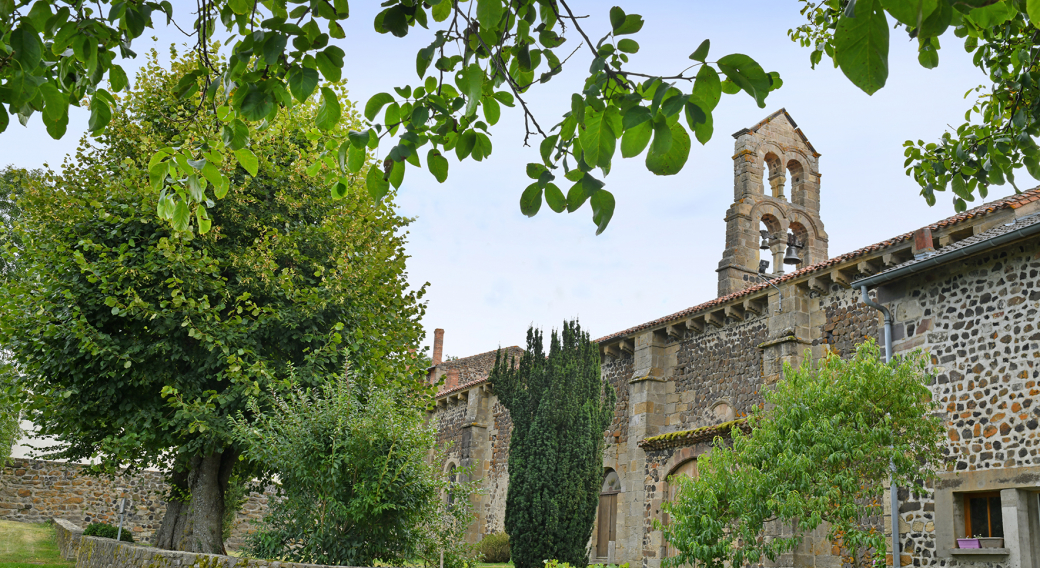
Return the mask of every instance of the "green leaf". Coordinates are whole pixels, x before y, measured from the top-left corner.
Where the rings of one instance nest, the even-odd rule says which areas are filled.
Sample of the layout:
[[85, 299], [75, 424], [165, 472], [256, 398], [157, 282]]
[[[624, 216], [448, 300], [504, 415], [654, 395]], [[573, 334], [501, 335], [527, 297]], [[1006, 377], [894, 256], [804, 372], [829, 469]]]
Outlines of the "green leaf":
[[946, 0], [939, 0], [937, 9], [932, 12], [923, 22], [919, 31], [918, 37], [937, 37], [942, 35], [952, 23], [953, 13], [953, 9]]
[[499, 120], [501, 112], [501, 109], [497, 100], [492, 97], [483, 97], [481, 104], [485, 118], [490, 125], [495, 125]]
[[967, 16], [981, 28], [991, 28], [1002, 24], [1013, 18], [1017, 12], [1013, 7], [1009, 6], [1006, 1], [1001, 1], [986, 6], [972, 9]]
[[235, 14], [242, 15], [248, 14], [252, 11], [254, 4], [254, 0], [229, 0], [228, 5]]
[[918, 39], [920, 43], [918, 57], [919, 62], [925, 69], [933, 69], [938, 66], [939, 60], [937, 49], [932, 43], [936, 38], [925, 38], [923, 37]]
[[352, 173], [356, 173], [360, 171], [363, 166], [367, 156], [365, 147], [360, 147], [350, 144], [347, 153], [346, 169]]
[[530, 218], [536, 215], [540, 208], [542, 203], [542, 187], [537, 183], [531, 183], [523, 192], [520, 199], [520, 208], [522, 213]]
[[631, 34], [639, 31], [642, 27], [644, 23], [640, 15], [626, 15], [620, 7], [614, 6], [610, 11], [610, 17], [613, 33], [615, 36]]
[[239, 107], [243, 116], [249, 120], [254, 121], [264, 120], [275, 108], [275, 102], [272, 95], [256, 85], [243, 85], [240, 89], [245, 89]]
[[384, 179], [384, 175], [378, 164], [373, 164], [369, 169], [366, 179], [366, 188], [372, 199], [378, 202], [388, 193], [390, 185], [388, 181]]
[[545, 200], [548, 205], [554, 212], [559, 213], [563, 212], [566, 208], [567, 202], [565, 197], [559, 187], [552, 183], [546, 184], [544, 195]]
[[395, 161], [393, 164], [390, 175], [388, 179], [389, 183], [396, 189], [399, 189], [403, 181], [404, 176], [407, 163], [404, 161]]
[[621, 40], [617, 43], [617, 48], [621, 51], [627, 53], [633, 54], [638, 52], [639, 46], [637, 42], [631, 39], [626, 38]]
[[472, 116], [475, 112], [480, 99], [483, 85], [484, 73], [480, 68], [478, 64], [472, 63], [457, 74], [456, 83], [459, 87], [461, 93], [465, 95], [467, 100], [466, 105], [465, 116]]
[[307, 100], [314, 92], [319, 81], [319, 77], [318, 72], [314, 69], [303, 67], [297, 67], [290, 70], [287, 77], [290, 92], [296, 100], [303, 102]]
[[705, 39], [689, 57], [689, 59], [701, 62], [705, 62], [707, 56], [710, 48], [710, 40]]
[[172, 225], [175, 231], [184, 232], [189, 229], [190, 211], [185, 200], [181, 200], [176, 203], [174, 208], [172, 220]]
[[453, 0], [442, 0], [438, 3], [433, 5], [431, 13], [436, 22], [443, 22], [450, 16], [453, 4]]
[[340, 80], [342, 72], [342, 65], [338, 65], [324, 52], [315, 54], [315, 62], [318, 69], [327, 81], [336, 82]]
[[460, 134], [458, 141], [455, 148], [457, 157], [460, 161], [465, 159], [472, 151], [476, 141], [476, 133], [471, 129]]
[[264, 61], [269, 65], [273, 65], [278, 63], [280, 58], [284, 51], [287, 43], [287, 38], [284, 34], [276, 33], [268, 33], [266, 38], [263, 44], [263, 48], [262, 52]]
[[616, 138], [608, 120], [604, 120], [604, 114], [590, 109], [585, 114], [584, 128], [579, 130], [579, 138], [585, 157], [585, 162], [591, 166], [609, 167], [616, 145]]
[[649, 121], [644, 121], [626, 130], [622, 138], [621, 145], [621, 153], [623, 157], [628, 158], [634, 157], [640, 154], [645, 149], [651, 138], [653, 130], [653, 123]]
[[1026, 9], [1030, 22], [1036, 27], [1040, 28], [1040, 0], [1027, 0]]
[[696, 103], [699, 107], [707, 112], [714, 110], [720, 100], [722, 91], [722, 86], [720, 78], [717, 73], [712, 67], [705, 65], [697, 73], [691, 95], [691, 100]]
[[68, 109], [69, 103], [66, 97], [57, 87], [53, 82], [46, 82], [41, 85], [39, 89], [44, 101], [44, 105], [42, 116], [47, 130], [53, 139], [60, 139], [64, 134], [66, 130], [68, 122]]
[[439, 183], [444, 183], [448, 176], [448, 161], [437, 149], [432, 149], [428, 152], [427, 161], [427, 166]]
[[234, 152], [236, 158], [239, 163], [250, 175], [255, 177], [258, 172], [258, 168], [259, 164], [256, 156], [249, 148], [240, 148]]
[[20, 25], [11, 32], [10, 41], [10, 47], [13, 52], [13, 58], [21, 65], [23, 70], [30, 74], [38, 66], [42, 59], [43, 47], [39, 34], [27, 20], [23, 19]]
[[663, 120], [658, 120], [653, 124], [654, 134], [653, 142], [648, 155], [664, 155], [670, 150], [672, 141], [672, 131], [669, 127], [667, 121]]
[[221, 174], [217, 167], [212, 163], [207, 161], [201, 171], [203, 176], [215, 189], [222, 184]]
[[338, 180], [331, 185], [330, 191], [332, 198], [336, 200], [343, 199], [348, 194], [349, 188], [347, 184], [340, 180]]
[[154, 191], [158, 191], [162, 189], [169, 170], [169, 162], [157, 162], [149, 167], [148, 175], [150, 184]]
[[118, 64], [112, 64], [109, 70], [109, 82], [110, 86], [114, 92], [121, 92], [128, 84], [128, 79], [123, 69]]
[[551, 154], [559, 138], [559, 135], [551, 135], [543, 140], [540, 144], [540, 154], [544, 163], [550, 163]]
[[852, 83], [868, 94], [872, 94], [884, 86], [887, 80], [888, 68], [889, 33], [887, 19], [877, 0], [858, 0], [856, 8], [856, 18], [844, 17], [840, 18], [834, 35], [835, 59], [842, 71]]
[[205, 207], [200, 203], [196, 209], [196, 219], [200, 234], [205, 234], [209, 232], [212, 222]]
[[472, 156], [477, 161], [481, 161], [492, 153], [492, 145], [489, 137], [482, 132], [476, 132]]
[[324, 130], [330, 130], [336, 126], [339, 122], [341, 117], [341, 107], [337, 97], [334, 91], [327, 87], [321, 87], [322, 98], [322, 102], [315, 117], [315, 123], [318, 128]]
[[107, 103], [100, 97], [95, 94], [90, 103], [90, 115], [88, 123], [88, 130], [93, 133], [103, 130], [109, 123], [111, 119], [111, 110]]
[[711, 112], [706, 112], [696, 104], [691, 102], [686, 104], [686, 115], [687, 121], [691, 128], [694, 132], [698, 141], [705, 145], [709, 141], [713, 134], [713, 120]]
[[651, 120], [652, 115], [649, 109], [645, 107], [636, 105], [627, 110], [624, 115], [622, 120], [623, 128], [625, 131]]
[[504, 6], [502, 0], [477, 0], [477, 19], [482, 27], [491, 30], [497, 29], [504, 13]]
[[569, 190], [566, 197], [567, 205], [567, 212], [572, 213], [581, 207], [589, 196], [585, 192], [584, 185], [580, 179], [575, 182]]
[[615, 200], [613, 196], [610, 192], [601, 189], [591, 196], [591, 205], [593, 212], [593, 220], [597, 227], [597, 236], [605, 230], [611, 219], [615, 208]]
[[236, 118], [232, 121], [224, 125], [222, 129], [222, 138], [224, 143], [233, 151], [243, 148], [248, 143], [249, 137], [249, 133], [248, 126], [241, 120]]
[[[670, 129], [670, 143], [667, 151], [663, 153], [656, 153], [652, 147], [646, 158], [646, 168], [657, 175], [673, 175], [681, 171], [689, 156], [691, 140], [685, 129], [680, 123], [676, 122], [667, 127]], [[655, 146], [659, 134], [655, 124]]]
[[[917, 28], [936, 8], [939, 2], [935, 0], [881, 0], [882, 7], [890, 13], [895, 19], [911, 28]], [[860, 14], [861, 5], [857, 3], [856, 10], [856, 16]]]
[[760, 65], [747, 55], [741, 54], [730, 54], [718, 60], [717, 65], [726, 75], [728, 79], [737, 85], [755, 99], [760, 109], [765, 106], [765, 99], [771, 87], [771, 81]]

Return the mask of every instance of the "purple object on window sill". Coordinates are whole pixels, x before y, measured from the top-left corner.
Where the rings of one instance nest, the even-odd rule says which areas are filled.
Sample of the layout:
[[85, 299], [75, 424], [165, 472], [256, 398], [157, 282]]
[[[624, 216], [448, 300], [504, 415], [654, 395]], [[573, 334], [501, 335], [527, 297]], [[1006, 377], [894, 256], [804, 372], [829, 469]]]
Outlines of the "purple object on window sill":
[[980, 549], [980, 543], [979, 539], [975, 538], [966, 538], [960, 539], [960, 537], [957, 541], [958, 548], [963, 549]]

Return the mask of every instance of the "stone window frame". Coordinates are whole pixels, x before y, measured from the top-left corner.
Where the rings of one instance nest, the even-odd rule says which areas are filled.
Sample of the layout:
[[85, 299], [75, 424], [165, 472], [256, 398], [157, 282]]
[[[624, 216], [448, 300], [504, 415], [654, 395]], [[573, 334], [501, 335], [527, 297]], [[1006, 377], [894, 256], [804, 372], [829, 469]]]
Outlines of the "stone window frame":
[[[1040, 568], [1040, 466], [1021, 467], [941, 473], [934, 492], [934, 517], [936, 554], [940, 558], [958, 558], [964, 560], [1005, 562], [1009, 565], [1021, 568]], [[954, 541], [966, 532], [966, 513], [965, 496], [981, 493], [1000, 493], [1005, 547], [993, 549], [957, 549]]]

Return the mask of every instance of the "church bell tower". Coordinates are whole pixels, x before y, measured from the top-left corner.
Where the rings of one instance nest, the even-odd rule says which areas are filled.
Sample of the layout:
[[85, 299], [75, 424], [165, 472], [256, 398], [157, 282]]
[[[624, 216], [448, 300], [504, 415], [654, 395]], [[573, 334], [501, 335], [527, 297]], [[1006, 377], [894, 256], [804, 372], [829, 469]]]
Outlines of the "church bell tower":
[[734, 175], [734, 202], [726, 213], [726, 247], [717, 270], [719, 276], [718, 295], [722, 297], [761, 282], [763, 277], [770, 279], [828, 259], [827, 238], [820, 216], [820, 177], [817, 152], [785, 109], [781, 109], [754, 126], [735, 133]]

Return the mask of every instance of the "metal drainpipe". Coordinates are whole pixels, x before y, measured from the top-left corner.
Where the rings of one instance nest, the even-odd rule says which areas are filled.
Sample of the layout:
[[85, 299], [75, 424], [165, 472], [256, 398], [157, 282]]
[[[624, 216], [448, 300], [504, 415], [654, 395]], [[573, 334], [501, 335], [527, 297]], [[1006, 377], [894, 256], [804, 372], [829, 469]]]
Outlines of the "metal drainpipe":
[[[890, 482], [891, 530], [893, 538], [892, 555], [894, 568], [901, 566], [900, 560], [901, 539], [899, 531], [898, 498], [898, 490], [893, 477]], [[892, 316], [890, 311], [882, 305], [870, 300], [866, 286], [862, 286], [860, 289], [862, 302], [878, 310], [883, 314], [884, 324], [885, 362], [890, 363], [892, 355]], [[890, 467], [894, 472], [894, 465], [890, 463]]]

